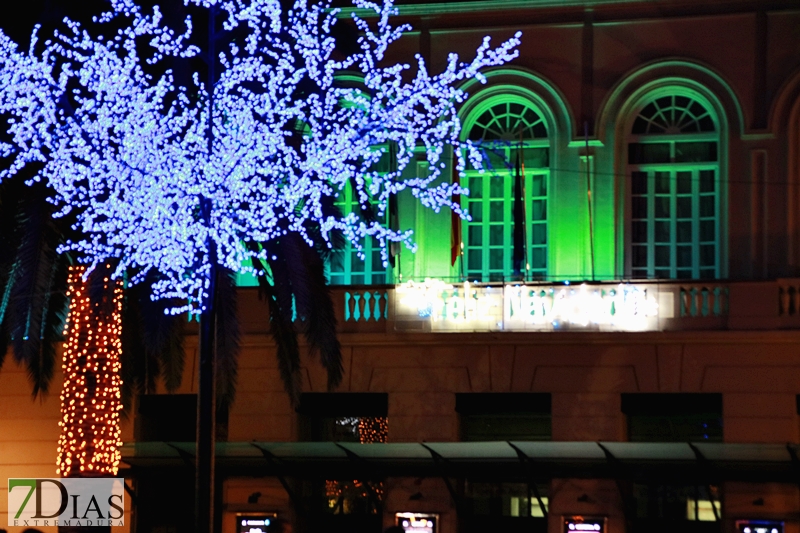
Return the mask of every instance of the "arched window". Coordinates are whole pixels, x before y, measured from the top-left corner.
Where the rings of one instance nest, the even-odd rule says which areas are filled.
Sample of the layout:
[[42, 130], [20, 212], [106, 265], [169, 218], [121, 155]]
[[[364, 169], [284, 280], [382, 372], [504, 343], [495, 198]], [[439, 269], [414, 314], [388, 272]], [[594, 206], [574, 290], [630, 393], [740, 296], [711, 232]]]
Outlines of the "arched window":
[[[494, 99], [476, 108], [472, 115], [474, 119], [465, 123], [468, 138], [479, 146], [488, 158], [489, 169], [483, 174], [473, 171], [467, 172], [467, 185], [470, 191], [467, 206], [473, 220], [464, 222], [465, 272], [468, 280], [501, 281], [514, 278], [541, 279], [547, 277], [547, 216], [549, 181], [549, 148], [548, 130], [541, 113], [523, 98]], [[520, 169], [524, 191], [524, 259], [520, 275], [513, 273], [514, 235], [515, 219], [514, 213], [515, 187], [518, 156], [523, 163]]]
[[[333, 251], [328, 262], [328, 277], [331, 285], [377, 285], [391, 283], [392, 269], [383, 265], [380, 243], [374, 237], [369, 237], [364, 240], [363, 259], [359, 257], [359, 253], [351, 243], [347, 242], [342, 250]], [[349, 183], [340, 193], [335, 203], [343, 214], [354, 213], [360, 213], [361, 209], [358, 199]], [[389, 153], [385, 151], [377, 165], [377, 172], [387, 172], [391, 163]], [[389, 213], [385, 213], [382, 222], [387, 223]]]
[[628, 137], [628, 167], [630, 194], [630, 274], [632, 278], [694, 279], [720, 277], [720, 135], [717, 117], [711, 111], [712, 107], [698, 95], [672, 93], [662, 94], [644, 101], [639, 107]]

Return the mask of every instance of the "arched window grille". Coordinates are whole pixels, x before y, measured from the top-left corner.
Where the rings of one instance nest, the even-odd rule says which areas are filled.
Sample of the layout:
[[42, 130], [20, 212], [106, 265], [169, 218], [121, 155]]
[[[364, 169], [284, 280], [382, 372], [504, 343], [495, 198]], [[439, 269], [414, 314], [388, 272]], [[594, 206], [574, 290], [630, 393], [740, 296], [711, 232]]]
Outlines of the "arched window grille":
[[709, 105], [696, 96], [676, 93], [650, 99], [640, 106], [628, 137], [628, 165], [630, 193], [630, 274], [632, 278], [687, 279], [712, 279], [720, 276], [720, 135], [718, 121]]
[[[510, 98], [502, 101], [495, 100], [475, 110], [476, 119], [466, 122], [468, 138], [477, 144], [488, 158], [488, 170], [482, 174], [475, 171], [467, 171], [467, 185], [470, 191], [466, 204], [473, 220], [463, 222], [465, 272], [468, 280], [501, 281], [511, 279], [544, 279], [547, 275], [547, 249], [548, 233], [547, 222], [550, 144], [547, 126], [542, 114], [529, 103], [521, 99]], [[520, 274], [516, 274], [513, 267], [514, 241], [514, 212], [516, 165], [519, 156], [524, 164], [520, 170], [524, 177], [524, 259]]]

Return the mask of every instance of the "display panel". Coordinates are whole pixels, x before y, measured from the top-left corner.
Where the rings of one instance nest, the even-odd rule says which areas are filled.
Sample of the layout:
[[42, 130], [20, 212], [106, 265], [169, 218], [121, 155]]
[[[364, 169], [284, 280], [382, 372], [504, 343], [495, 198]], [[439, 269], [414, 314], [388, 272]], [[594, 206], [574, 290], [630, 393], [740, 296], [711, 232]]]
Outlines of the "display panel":
[[784, 523], [780, 521], [752, 520], [736, 520], [736, 529], [737, 533], [784, 533]]
[[395, 523], [403, 528], [406, 533], [437, 533], [438, 519], [438, 514], [401, 512], [395, 514]]
[[606, 529], [606, 517], [589, 517], [577, 515], [564, 517], [563, 525], [564, 523], [563, 532], [566, 533], [605, 533]]
[[255, 513], [251, 514], [237, 514], [236, 519], [236, 533], [268, 533], [275, 530], [273, 529], [277, 515], [276, 513]]

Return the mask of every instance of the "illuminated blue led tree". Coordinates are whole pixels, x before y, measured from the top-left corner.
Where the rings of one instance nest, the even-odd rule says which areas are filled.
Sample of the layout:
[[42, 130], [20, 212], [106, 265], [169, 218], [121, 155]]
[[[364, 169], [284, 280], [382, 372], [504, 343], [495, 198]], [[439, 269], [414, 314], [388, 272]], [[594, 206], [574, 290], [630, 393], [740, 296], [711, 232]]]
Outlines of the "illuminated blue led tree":
[[[235, 271], [249, 271], [250, 258], [269, 259], [271, 242], [290, 231], [310, 242], [307, 228], [312, 221], [325, 239], [338, 230], [360, 250], [365, 238], [376, 238], [385, 253], [387, 241], [401, 241], [413, 249], [412, 232], [394, 230], [379, 223], [391, 197], [408, 188], [422, 204], [435, 210], [448, 206], [459, 187], [438, 181], [449, 148], [456, 149], [459, 170], [465, 168], [464, 152], [477, 167], [481, 156], [471, 145], [459, 141], [460, 125], [455, 106], [467, 96], [457, 87], [484, 67], [503, 64], [517, 55], [518, 36], [492, 49], [488, 37], [468, 64], [451, 55], [443, 72], [432, 76], [419, 56], [415, 72], [406, 64], [384, 66], [386, 49], [410, 28], [390, 25], [393, 4], [354, 0], [354, 6], [369, 11], [370, 18], [351, 17], [359, 31], [358, 51], [347, 57], [336, 56], [332, 29], [341, 14], [326, 3], [314, 5], [298, 0], [288, 13], [282, 13], [278, 0], [186, 0], [228, 16], [223, 28], [242, 34], [211, 60], [220, 72], [209, 81], [196, 74], [188, 87], [178, 87], [171, 70], [154, 68], [180, 57], [198, 56], [202, 50], [190, 44], [191, 19], [181, 35], [166, 26], [158, 9], [148, 14], [130, 0], [113, 0], [111, 10], [94, 21], [92, 33], [76, 22], [66, 21], [67, 30], [41, 43], [35, 32], [29, 50], [24, 53], [0, 34], [0, 112], [9, 117], [9, 140], [0, 151], [13, 162], [0, 173], [2, 180], [35, 163], [35, 181], [46, 180], [60, 215], [74, 215], [82, 237], [64, 246], [90, 266], [113, 260], [117, 277], [127, 271], [135, 284], [153, 269], [162, 275], [152, 286], [152, 297], [183, 300], [172, 312], [200, 312], [208, 295], [208, 273], [213, 262]], [[369, 221], [352, 213], [333, 215], [323, 207], [350, 183], [361, 203], [374, 202], [378, 216]], [[428, 176], [414, 176], [405, 171], [416, 147], [424, 146], [431, 171]], [[361, 89], [340, 87], [336, 75], [345, 71], [362, 73], [364, 82]], [[390, 173], [377, 173], [377, 162], [392, 143], [398, 160]]]
[[[114, 278], [126, 274], [131, 283], [152, 283], [151, 298], [177, 301], [170, 311], [202, 314], [198, 396], [198, 431], [196, 495], [197, 531], [210, 531], [213, 513], [214, 429], [214, 282], [219, 267], [238, 272], [256, 270], [250, 265], [269, 264], [284, 237], [298, 237], [310, 244], [319, 237], [328, 243], [339, 232], [360, 251], [366, 239], [376, 238], [385, 254], [388, 242], [402, 242], [413, 249], [412, 233], [381, 225], [391, 197], [407, 189], [424, 205], [436, 211], [446, 206], [462, 214], [451, 198], [465, 190], [439, 179], [450, 151], [454, 150], [458, 170], [481, 165], [481, 154], [467, 142], [462, 144], [456, 106], [467, 97], [458, 87], [472, 77], [481, 80], [480, 69], [505, 63], [516, 57], [519, 35], [493, 49], [486, 38], [470, 63], [451, 55], [443, 72], [430, 74], [420, 56], [414, 65], [387, 65], [386, 50], [410, 28], [389, 24], [394, 2], [352, 1], [368, 17], [349, 16], [359, 36], [352, 54], [338, 50], [334, 28], [343, 14], [325, 2], [314, 4], [299, 0], [286, 12], [278, 0], [183, 0], [193, 9], [209, 10], [210, 28], [204, 45], [193, 44], [191, 18], [178, 33], [165, 24], [158, 8], [148, 13], [130, 0], [110, 0], [111, 10], [86, 25], [67, 20], [63, 31], [43, 40], [36, 29], [26, 52], [0, 32], [0, 117], [8, 121], [0, 140], [0, 181], [19, 175], [48, 184], [58, 216], [73, 219], [77, 237], [62, 246], [92, 268], [109, 263], [115, 266]], [[328, 207], [348, 185], [370, 216], [337, 213]], [[170, 66], [195, 64], [201, 58], [207, 66], [180, 85]], [[413, 176], [414, 150], [423, 147], [431, 170], [427, 176]], [[339, 85], [336, 75], [359, 73], [364, 81], [360, 89]], [[378, 172], [378, 162], [387, 151], [396, 160], [388, 173]], [[217, 17], [225, 18], [221, 39], [214, 23]]]

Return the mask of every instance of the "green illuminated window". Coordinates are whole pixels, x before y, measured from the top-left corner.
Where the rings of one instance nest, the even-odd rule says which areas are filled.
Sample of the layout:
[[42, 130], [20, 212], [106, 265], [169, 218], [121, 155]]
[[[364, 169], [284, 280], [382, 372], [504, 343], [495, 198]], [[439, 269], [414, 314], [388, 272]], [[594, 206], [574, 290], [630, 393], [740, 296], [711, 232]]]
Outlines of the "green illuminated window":
[[707, 107], [691, 96], [669, 95], [656, 98], [642, 107], [634, 121], [628, 143], [628, 158], [630, 205], [630, 275], [634, 278], [692, 279], [717, 278], [720, 274], [720, 199], [719, 134], [715, 119]]
[[466, 184], [471, 191], [466, 205], [472, 218], [463, 227], [465, 272], [469, 280], [502, 281], [513, 277], [515, 165], [519, 154], [524, 162], [524, 201], [525, 257], [522, 276], [526, 279], [541, 279], [547, 276], [547, 221], [549, 178], [549, 143], [547, 127], [540, 113], [525, 101], [504, 101], [477, 108], [477, 117], [469, 128], [469, 139], [479, 144], [487, 156], [490, 169], [484, 173], [468, 172]]
[[[380, 243], [375, 239], [370, 237], [364, 241], [363, 258], [359, 257], [359, 252], [348, 242], [342, 250], [333, 251], [328, 264], [328, 274], [331, 285], [374, 285], [391, 283], [392, 273], [391, 268], [385, 267], [382, 260]], [[361, 208], [352, 188], [349, 183], [340, 194], [335, 203], [344, 214], [352, 212], [360, 213]], [[388, 168], [389, 156], [386, 152], [378, 164], [380, 168]], [[388, 218], [385, 212], [381, 222], [386, 223]]]

